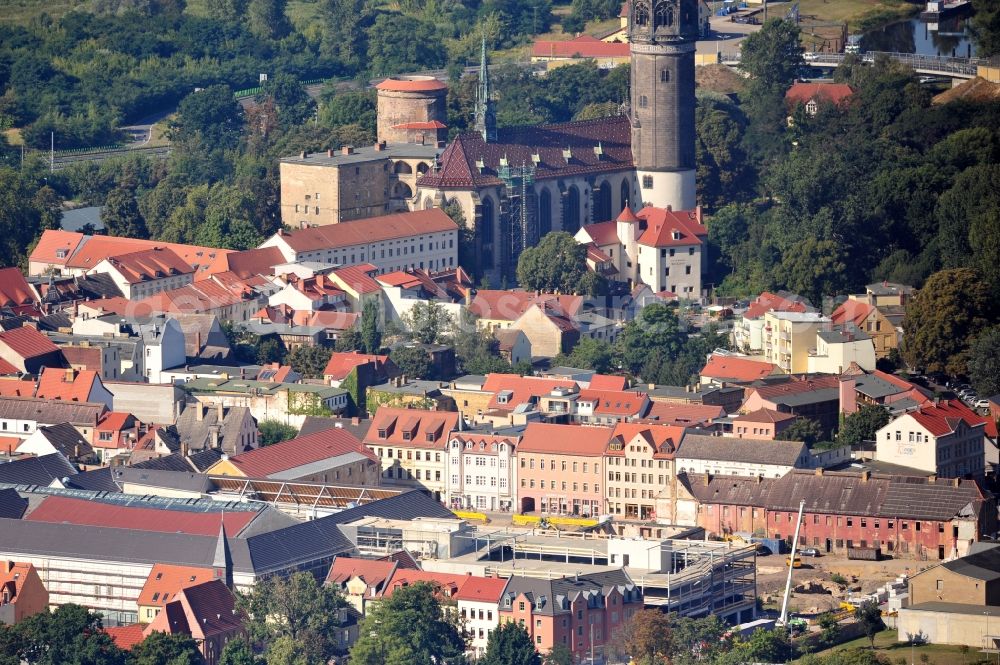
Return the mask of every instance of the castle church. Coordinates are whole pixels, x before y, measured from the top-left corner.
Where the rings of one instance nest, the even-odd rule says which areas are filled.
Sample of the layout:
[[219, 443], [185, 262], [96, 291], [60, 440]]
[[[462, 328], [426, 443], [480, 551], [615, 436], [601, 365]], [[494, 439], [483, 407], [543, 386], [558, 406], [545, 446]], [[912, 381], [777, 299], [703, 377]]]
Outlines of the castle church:
[[[446, 133], [445, 85], [424, 77], [392, 77], [377, 86], [379, 143], [373, 148], [282, 159], [282, 218], [291, 227], [346, 221], [389, 211], [459, 205], [476, 238], [480, 272], [512, 276], [521, 251], [554, 229], [575, 233], [584, 225], [612, 220], [627, 206], [637, 210], [644, 205], [681, 210], [695, 209], [695, 92], [694, 55], [698, 29], [698, 0], [631, 0], [628, 27], [631, 58], [630, 102], [622, 115], [592, 120], [542, 125], [498, 128], [487, 60], [483, 48], [475, 117], [475, 130], [459, 135], [446, 147], [441, 140]], [[304, 197], [303, 207], [309, 215], [311, 190], [320, 199], [318, 178], [329, 183], [331, 167], [339, 172], [334, 182], [355, 174], [360, 180], [326, 198], [330, 216], [320, 214], [318, 205], [312, 218], [300, 215], [297, 200]], [[363, 211], [352, 207], [351, 197], [364, 201]], [[322, 167], [324, 174], [309, 175], [309, 166]]]

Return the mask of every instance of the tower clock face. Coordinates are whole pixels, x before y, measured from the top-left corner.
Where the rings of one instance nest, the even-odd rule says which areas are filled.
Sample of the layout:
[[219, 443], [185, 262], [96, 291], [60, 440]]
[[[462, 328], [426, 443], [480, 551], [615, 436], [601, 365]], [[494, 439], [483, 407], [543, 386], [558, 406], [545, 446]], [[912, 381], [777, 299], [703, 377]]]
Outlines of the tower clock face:
[[698, 11], [697, 0], [632, 0], [631, 13], [629, 23], [630, 40], [648, 42], [686, 40], [698, 39]]

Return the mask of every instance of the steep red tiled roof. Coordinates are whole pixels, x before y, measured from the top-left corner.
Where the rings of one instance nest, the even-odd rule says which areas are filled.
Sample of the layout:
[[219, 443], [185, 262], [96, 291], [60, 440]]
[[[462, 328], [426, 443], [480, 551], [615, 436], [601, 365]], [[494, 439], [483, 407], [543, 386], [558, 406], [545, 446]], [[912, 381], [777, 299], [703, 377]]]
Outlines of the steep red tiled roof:
[[519, 443], [520, 437], [514, 436], [492, 435], [485, 434], [474, 432], [452, 432], [449, 441], [458, 441], [464, 450], [467, 444], [471, 444], [471, 450], [478, 454], [489, 454], [493, 455], [499, 453], [499, 444], [505, 444], [511, 449], [516, 449]]
[[771, 311], [800, 312], [798, 313], [806, 312], [808, 308], [805, 302], [798, 296], [785, 297], [768, 292], [763, 292], [753, 301], [745, 312], [743, 316], [748, 319], [755, 319], [763, 316], [766, 312]]
[[104, 314], [114, 314], [120, 316], [133, 315], [136, 303], [120, 296], [114, 296], [114, 297], [98, 299], [81, 304], [81, 307], [85, 307]]
[[771, 363], [745, 358], [712, 354], [700, 372], [700, 376], [721, 380], [736, 382], [750, 382], [767, 377], [776, 372], [777, 366]]
[[849, 85], [840, 83], [818, 83], [796, 82], [786, 92], [785, 99], [787, 104], [792, 105], [800, 103], [804, 104], [812, 100], [828, 100], [838, 106], [853, 95], [853, 91]]
[[[498, 129], [497, 140], [487, 143], [477, 131], [458, 135], [442, 154], [437, 168], [421, 177], [417, 184], [422, 187], [465, 187], [503, 184], [498, 175], [501, 159], [506, 158], [510, 166], [533, 165], [533, 155], [538, 155], [535, 176], [538, 180], [627, 170], [633, 167], [631, 144], [631, 126], [626, 115], [557, 124], [517, 126]], [[476, 163], [481, 161], [483, 165], [481, 170]]]
[[[483, 386], [483, 392], [494, 393], [487, 408], [505, 411], [511, 411], [520, 404], [527, 402], [532, 398], [544, 396], [558, 388], [576, 389], [577, 385], [574, 381], [566, 379], [549, 379], [537, 377], [524, 377], [514, 374], [508, 374], [492, 373], [487, 376]], [[497, 402], [497, 394], [505, 391], [511, 392], [509, 398], [503, 403]]]
[[355, 352], [333, 352], [323, 372], [325, 378], [336, 380], [342, 380], [356, 367], [370, 363], [374, 363], [377, 369], [388, 360], [388, 355], [372, 355]]
[[131, 253], [108, 257], [108, 261], [122, 276], [130, 285], [157, 279], [191, 273], [193, 269], [176, 254], [172, 250], [163, 248], [150, 248]]
[[901, 378], [895, 375], [876, 369], [872, 373], [879, 378], [904, 390], [909, 390], [917, 387], [916, 385]]
[[330, 275], [339, 280], [346, 286], [355, 292], [361, 295], [379, 292], [381, 288], [374, 276], [378, 273], [378, 268], [372, 264], [368, 263], [342, 267], [335, 270]]
[[[53, 400], [60, 400], [83, 402], [87, 402], [93, 389], [100, 381], [98, 373], [92, 370], [77, 371], [51, 367], [45, 367], [40, 374], [35, 397]], [[73, 372], [72, 379], [67, 381], [69, 371]]]
[[419, 583], [428, 583], [442, 595], [446, 597], [453, 597], [465, 582], [468, 575], [433, 572], [401, 568], [397, 568], [392, 575], [382, 590], [381, 597], [389, 597], [397, 589]]
[[955, 431], [959, 421], [964, 421], [968, 428], [987, 424], [987, 419], [980, 416], [958, 400], [941, 400], [938, 404], [925, 406], [908, 414], [924, 427], [933, 435], [937, 437], [943, 436]]
[[[365, 442], [368, 446], [392, 444], [397, 446], [442, 449], [446, 446], [448, 434], [457, 428], [458, 413], [454, 412], [434, 411], [386, 407], [379, 407], [365, 437]], [[380, 432], [385, 432], [385, 438], [379, 436]]]
[[685, 434], [685, 428], [680, 426], [639, 423], [618, 423], [614, 428], [611, 439], [608, 443], [607, 455], [624, 455], [624, 451], [610, 450], [617, 439], [625, 446], [639, 435], [655, 450], [654, 458], [672, 459]]
[[58, 352], [59, 348], [43, 334], [34, 328], [29, 326], [22, 327], [0, 332], [0, 343], [5, 345], [18, 356], [25, 359], [32, 358]]
[[628, 57], [630, 53], [630, 47], [629, 43], [606, 42], [589, 35], [581, 35], [573, 39], [560, 41], [550, 40], [535, 40], [532, 49], [532, 57], [558, 57], [571, 58], [575, 57], [588, 58], [615, 57]]
[[16, 437], [12, 437], [0, 436], [0, 453], [9, 454], [7, 455], [13, 454], [23, 441], [23, 439]]
[[579, 402], [588, 401], [594, 403], [594, 413], [605, 415], [642, 415], [649, 398], [644, 393], [628, 391], [597, 390], [590, 388], [581, 391], [579, 395]]
[[83, 346], [69, 345], [60, 347], [64, 357], [69, 364], [83, 369], [100, 371], [102, 367], [102, 348], [94, 346]]
[[305, 252], [369, 244], [385, 240], [403, 238], [437, 232], [456, 231], [458, 227], [454, 221], [438, 207], [430, 209], [397, 213], [350, 222], [279, 232], [279, 236], [296, 252]]
[[875, 309], [875, 307], [861, 301], [853, 300], [849, 299], [837, 307], [831, 314], [831, 320], [834, 325], [842, 325], [848, 323], [852, 323], [860, 327], [861, 325]]
[[647, 226], [638, 239], [639, 243], [647, 246], [656, 247], [684, 246], [701, 244], [707, 236], [707, 228], [702, 224], [701, 208], [691, 211], [675, 211], [652, 207], [645, 207], [636, 214]]
[[680, 404], [654, 401], [650, 405], [650, 409], [644, 418], [665, 424], [670, 424], [682, 426], [691, 426], [710, 423], [713, 419], [726, 416], [725, 409], [721, 406], [694, 404]]
[[589, 390], [605, 390], [618, 391], [625, 390], [627, 386], [627, 381], [626, 377], [614, 375], [594, 374], [591, 378], [588, 387]]
[[218, 513], [204, 513], [118, 505], [60, 496], [47, 496], [39, 506], [26, 515], [24, 519], [35, 521], [128, 529], [139, 531], [174, 533], [178, 532], [193, 535], [214, 536], [218, 534], [220, 523], [224, 518], [227, 534], [236, 535], [257, 516], [257, 512], [249, 511]]
[[162, 607], [182, 589], [211, 580], [215, 578], [215, 571], [211, 568], [183, 566], [157, 563], [152, 568], [136, 601], [138, 606], [147, 606]]
[[490, 578], [474, 576], [468, 576], [453, 598], [459, 601], [498, 603], [509, 582], [509, 578]]
[[15, 313], [19, 314], [29, 311], [34, 311], [38, 303], [37, 297], [18, 268], [14, 267], [0, 269], [0, 306], [13, 309]]
[[0, 396], [17, 397], [34, 397], [37, 386], [34, 381], [20, 380], [0, 380]]
[[216, 258], [211, 267], [201, 277], [206, 278], [212, 274], [224, 272], [231, 272], [243, 279], [255, 275], [270, 275], [274, 266], [285, 263], [285, 258], [278, 247], [264, 247], [222, 254]]
[[5, 375], [15, 375], [20, 373], [20, 370], [14, 366], [4, 359], [0, 358], [0, 376]]
[[112, 411], [105, 414], [97, 426], [98, 431], [119, 431], [126, 428], [133, 416], [129, 413]]
[[583, 296], [543, 294], [526, 291], [484, 290], [477, 292], [469, 307], [469, 311], [481, 318], [497, 320], [515, 321], [526, 311], [535, 304], [542, 303], [546, 305], [547, 312], [568, 317], [577, 316], [583, 304]]
[[248, 477], [263, 478], [301, 466], [351, 453], [358, 453], [373, 461], [377, 461], [375, 455], [362, 444], [353, 434], [342, 428], [332, 428], [254, 450], [229, 458], [229, 462], [235, 466]]
[[198, 641], [220, 635], [233, 634], [243, 631], [243, 616], [235, 608], [235, 596], [222, 580], [216, 579], [185, 588], [162, 610], [145, 630], [147, 637], [151, 632], [158, 631], [172, 633], [188, 633]]
[[353, 312], [329, 311], [318, 311], [311, 314], [306, 324], [312, 326], [319, 326], [335, 330], [347, 330], [353, 328], [361, 317], [361, 313]]
[[86, 237], [80, 233], [58, 230], [45, 230], [29, 258], [30, 262], [64, 266]]
[[327, 582], [340, 585], [355, 577], [360, 577], [370, 587], [376, 590], [390, 577], [397, 566], [396, 562], [392, 561], [372, 560], [339, 556], [334, 559], [326, 578]]
[[620, 243], [617, 231], [617, 221], [605, 221], [583, 226], [581, 230], [585, 232], [598, 247], [604, 246], [615, 245]]
[[199, 314], [210, 312], [216, 309], [238, 304], [254, 297], [255, 291], [250, 285], [238, 278], [231, 280], [217, 280], [222, 274], [220, 273], [178, 288], [159, 292], [136, 303], [136, 307], [148, 306], [151, 312]]
[[110, 626], [104, 627], [104, 631], [109, 635], [116, 646], [120, 649], [128, 651], [145, 639], [144, 631], [145, 627], [143, 624], [137, 623], [121, 626]]
[[94, 267], [105, 258], [121, 256], [157, 248], [168, 250], [187, 264], [190, 270], [198, 272], [205, 270], [222, 254], [230, 253], [232, 250], [139, 239], [104, 236], [85, 236], [83, 243], [66, 263], [67, 267], [87, 269]]
[[602, 456], [612, 435], [612, 429], [604, 427], [593, 427], [530, 422], [523, 433], [519, 453], [545, 453], [584, 456]]

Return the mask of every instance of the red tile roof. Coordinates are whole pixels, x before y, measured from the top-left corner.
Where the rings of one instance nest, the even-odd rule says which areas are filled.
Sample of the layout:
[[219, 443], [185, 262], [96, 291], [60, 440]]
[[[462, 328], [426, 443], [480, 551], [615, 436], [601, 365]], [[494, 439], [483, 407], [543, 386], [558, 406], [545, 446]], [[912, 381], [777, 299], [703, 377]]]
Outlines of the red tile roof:
[[111, 504], [60, 496], [48, 496], [36, 508], [26, 515], [24, 519], [42, 522], [59, 523], [127, 529], [142, 531], [211, 536], [218, 536], [220, 521], [224, 520], [227, 533], [234, 536], [244, 529], [258, 514], [254, 511], [229, 511], [223, 515], [219, 513], [204, 513]]
[[439, 158], [437, 168], [421, 177], [416, 184], [421, 187], [477, 187], [503, 184], [498, 175], [501, 159], [513, 166], [532, 165], [534, 155], [539, 155], [535, 173], [538, 180], [620, 171], [632, 168], [631, 128], [627, 115], [556, 124], [508, 127], [498, 129], [497, 139], [487, 143], [478, 132], [463, 133], [453, 140]]
[[284, 241], [296, 252], [306, 252], [369, 244], [386, 240], [411, 237], [425, 234], [452, 231], [457, 231], [457, 224], [439, 208], [397, 213], [360, 220], [290, 231], [280, 231], [278, 235]]
[[515, 321], [526, 311], [537, 303], [545, 304], [548, 312], [558, 316], [573, 317], [579, 313], [583, 303], [583, 296], [547, 294], [515, 290], [484, 290], [478, 290], [468, 309], [475, 315], [485, 319]]
[[62, 266], [66, 265], [68, 260], [76, 251], [86, 236], [80, 233], [58, 230], [45, 230], [29, 258], [30, 262], [42, 263]]
[[18, 380], [0, 380], [0, 396], [15, 397], [34, 397], [37, 386], [34, 381]]
[[785, 99], [787, 105], [794, 105], [800, 103], [805, 104], [812, 100], [827, 100], [838, 106], [853, 95], [853, 90], [849, 85], [841, 83], [818, 83], [796, 82], [786, 92]]
[[618, 234], [616, 221], [605, 221], [583, 226], [581, 230], [585, 232], [596, 245], [601, 247], [620, 244], [620, 239]]
[[381, 288], [379, 284], [374, 277], [378, 272], [378, 268], [372, 264], [368, 263], [342, 267], [335, 270], [330, 275], [339, 280], [347, 287], [360, 295], [379, 292]]
[[[446, 445], [449, 434], [457, 428], [457, 412], [431, 411], [426, 410], [384, 407], [379, 407], [365, 437], [365, 442], [368, 446], [379, 445], [392, 445], [404, 447], [443, 449]], [[379, 432], [384, 432], [385, 436], [381, 437]]]
[[848, 323], [853, 323], [860, 328], [862, 324], [875, 309], [875, 307], [864, 302], [849, 299], [837, 307], [831, 314], [831, 320], [834, 325], [842, 325]]
[[35, 311], [38, 304], [37, 297], [18, 268], [14, 267], [0, 269], [0, 306], [13, 309], [16, 315], [30, 311]]
[[625, 390], [627, 386], [627, 381], [626, 377], [614, 375], [594, 374], [591, 378], [588, 387], [589, 390], [607, 390], [618, 391]]
[[0, 358], [0, 375], [15, 375], [20, 373], [19, 369], [4, 359]]
[[109, 264], [115, 268], [129, 284], [136, 284], [147, 281], [192, 273], [193, 269], [173, 251], [169, 249], [155, 247], [150, 249], [145, 249], [131, 253], [107, 257]]
[[447, 125], [439, 121], [435, 120], [434, 121], [416, 122], [409, 122], [393, 125], [394, 130], [395, 129], [426, 130], [435, 129], [447, 129]]
[[342, 380], [353, 370], [357, 367], [371, 363], [375, 365], [376, 372], [380, 365], [384, 365], [388, 359], [388, 355], [372, 355], [355, 352], [333, 352], [323, 372], [325, 378], [329, 380]]
[[980, 416], [958, 400], [941, 400], [938, 404], [926, 406], [909, 413], [914, 419], [936, 437], [945, 436], [955, 431], [959, 422], [963, 421], [969, 428], [987, 424], [987, 419]]
[[[514, 374], [505, 374], [493, 373], [487, 375], [482, 391], [494, 394], [488, 405], [489, 409], [511, 411], [520, 404], [527, 402], [532, 398], [537, 398], [548, 394], [558, 388], [578, 389], [576, 382], [566, 379], [549, 379], [537, 377], [524, 377]], [[505, 391], [511, 392], [509, 398], [503, 403], [497, 401], [497, 394]]]
[[530, 422], [524, 431], [519, 449], [519, 453], [545, 453], [593, 457], [603, 455], [612, 436], [612, 429], [605, 427], [596, 427]]
[[85, 307], [101, 313], [98, 315], [113, 314], [120, 316], [133, 315], [136, 303], [120, 296], [114, 296], [114, 297], [98, 299], [81, 304], [81, 307]]
[[636, 436], [641, 436], [654, 451], [653, 457], [660, 459], [672, 459], [685, 434], [685, 428], [680, 426], [639, 423], [619, 423], [614, 428], [611, 439], [608, 443], [606, 454], [615, 456], [624, 455], [624, 450], [612, 450], [617, 439], [624, 446], [635, 440]]
[[214, 273], [231, 272], [241, 278], [245, 278], [255, 275], [270, 275], [274, 266], [284, 264], [286, 260], [278, 247], [265, 247], [222, 254], [218, 256], [209, 269], [199, 277], [206, 278]]
[[[96, 384], [100, 383], [98, 372], [91, 370], [68, 370], [46, 366], [40, 373], [35, 397], [53, 400], [87, 402]], [[67, 381], [69, 372], [73, 372], [72, 379]]]
[[103, 628], [105, 632], [109, 635], [116, 646], [120, 649], [128, 651], [145, 639], [144, 631], [145, 625], [138, 623], [120, 626], [108, 626]]
[[12, 437], [0, 436], [0, 453], [9, 454], [7, 455], [13, 454], [23, 441], [23, 439], [16, 437]]
[[509, 578], [492, 578], [473, 576], [468, 576], [453, 599], [460, 601], [498, 603], [509, 582]]
[[682, 404], [653, 401], [650, 406], [649, 412], [645, 415], [646, 420], [653, 420], [657, 422], [682, 426], [691, 426], [710, 423], [713, 419], [722, 417], [726, 415], [725, 410], [722, 406], [718, 406], [695, 404]]
[[306, 325], [324, 327], [333, 330], [347, 330], [352, 328], [356, 325], [360, 318], [360, 313], [352, 312], [330, 311], [318, 311], [312, 313], [308, 319]]
[[244, 630], [243, 616], [236, 610], [234, 593], [222, 581], [217, 579], [185, 588], [178, 593], [175, 600], [170, 601], [145, 630], [147, 636], [154, 631], [189, 634], [197, 641], [221, 635], [236, 635]]
[[769, 311], [799, 312], [800, 313], [805, 312], [809, 309], [804, 300], [800, 296], [794, 295], [786, 297], [767, 292], [763, 292], [753, 301], [745, 312], [743, 316], [748, 319], [756, 319], [762, 316]]
[[373, 461], [378, 461], [377, 457], [352, 434], [343, 428], [332, 428], [257, 449], [229, 458], [229, 462], [235, 466], [249, 478], [263, 478], [308, 464], [352, 453], [358, 453]]
[[422, 92], [443, 90], [447, 90], [447, 84], [433, 77], [427, 76], [402, 76], [386, 78], [374, 87], [378, 90], [409, 92]]
[[700, 376], [720, 380], [735, 382], [750, 382], [761, 379], [776, 373], [777, 366], [772, 363], [745, 358], [712, 354], [700, 372]]
[[877, 369], [872, 372], [875, 376], [904, 390], [910, 390], [916, 388], [916, 385], [901, 378], [893, 374], [890, 374]]
[[750, 413], [740, 415], [734, 418], [733, 422], [771, 423], [777, 423], [795, 419], [798, 417], [793, 414], [780, 412], [769, 409], [763, 408]]
[[386, 580], [390, 577], [398, 564], [394, 561], [372, 560], [339, 556], [334, 559], [325, 581], [331, 583], [341, 585], [355, 577], [360, 577], [371, 588], [377, 591]]
[[152, 568], [136, 601], [137, 605], [144, 606], [162, 607], [181, 590], [188, 587], [215, 579], [216, 573], [213, 568], [183, 566], [157, 563]]
[[220, 273], [178, 288], [159, 292], [136, 303], [137, 308], [148, 307], [150, 312], [199, 314], [211, 312], [216, 309], [236, 305], [256, 297], [256, 291], [247, 283], [238, 278], [231, 280], [223, 278], [219, 280], [222, 275], [231, 273]]
[[10, 350], [23, 359], [33, 358], [59, 352], [59, 348], [43, 334], [34, 328], [29, 326], [22, 327], [0, 332], [0, 343], [6, 345]]
[[824, 389], [835, 388], [839, 387], [839, 376], [819, 376], [801, 380], [795, 379], [780, 383], [748, 388], [748, 392], [754, 391], [762, 398], [768, 400], [779, 396], [805, 393]]
[[531, 57], [592, 58], [615, 57], [625, 58], [630, 55], [630, 47], [629, 43], [606, 42], [589, 35], [581, 35], [573, 39], [560, 41], [550, 40], [535, 40], [532, 49]]
[[62, 353], [68, 364], [83, 369], [100, 371], [102, 368], [102, 348], [94, 346], [86, 346], [67, 345], [60, 346]]
[[663, 247], [697, 245], [702, 243], [707, 237], [707, 229], [702, 222], [701, 208], [691, 211], [675, 211], [652, 207], [645, 207], [636, 214], [647, 226], [637, 241], [641, 244], [653, 247]]
[[148, 240], [103, 236], [86, 236], [82, 245], [66, 264], [70, 268], [88, 269], [94, 267], [104, 258], [120, 256], [156, 248], [168, 250], [185, 262], [191, 270], [198, 272], [205, 270], [222, 254], [230, 253], [232, 250]]
[[500, 444], [506, 444], [512, 450], [516, 450], [520, 440], [520, 436], [514, 436], [492, 435], [471, 431], [469, 432], [452, 432], [449, 441], [458, 441], [461, 445], [463, 450], [467, 449], [467, 444], [471, 444], [470, 452], [477, 454], [488, 454], [493, 455], [499, 452], [498, 448]]
[[579, 398], [580, 402], [586, 401], [595, 403], [593, 409], [595, 414], [608, 415], [642, 416], [648, 402], [648, 397], [644, 393], [632, 391], [621, 391], [597, 390], [590, 388], [580, 391]]
[[380, 597], [389, 597], [397, 589], [419, 583], [428, 583], [442, 595], [446, 597], [453, 597], [465, 582], [468, 575], [432, 572], [420, 570], [397, 568], [381, 592]]

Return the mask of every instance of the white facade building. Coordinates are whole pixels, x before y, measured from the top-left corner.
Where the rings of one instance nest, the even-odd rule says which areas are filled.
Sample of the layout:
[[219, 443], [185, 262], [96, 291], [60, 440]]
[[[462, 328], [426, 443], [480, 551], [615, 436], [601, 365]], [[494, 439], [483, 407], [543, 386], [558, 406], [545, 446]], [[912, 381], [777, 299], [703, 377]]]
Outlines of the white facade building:
[[931, 406], [927, 406], [900, 416], [880, 429], [876, 436], [876, 456], [879, 461], [914, 468], [944, 478], [955, 478], [970, 474], [977, 477], [983, 476], [986, 467], [985, 420], [957, 400], [945, 400]]
[[516, 471], [515, 455], [519, 437], [502, 436], [471, 432], [455, 431], [448, 442], [448, 468], [446, 474], [445, 502], [449, 507], [489, 511], [509, 511], [513, 509], [516, 496]]

